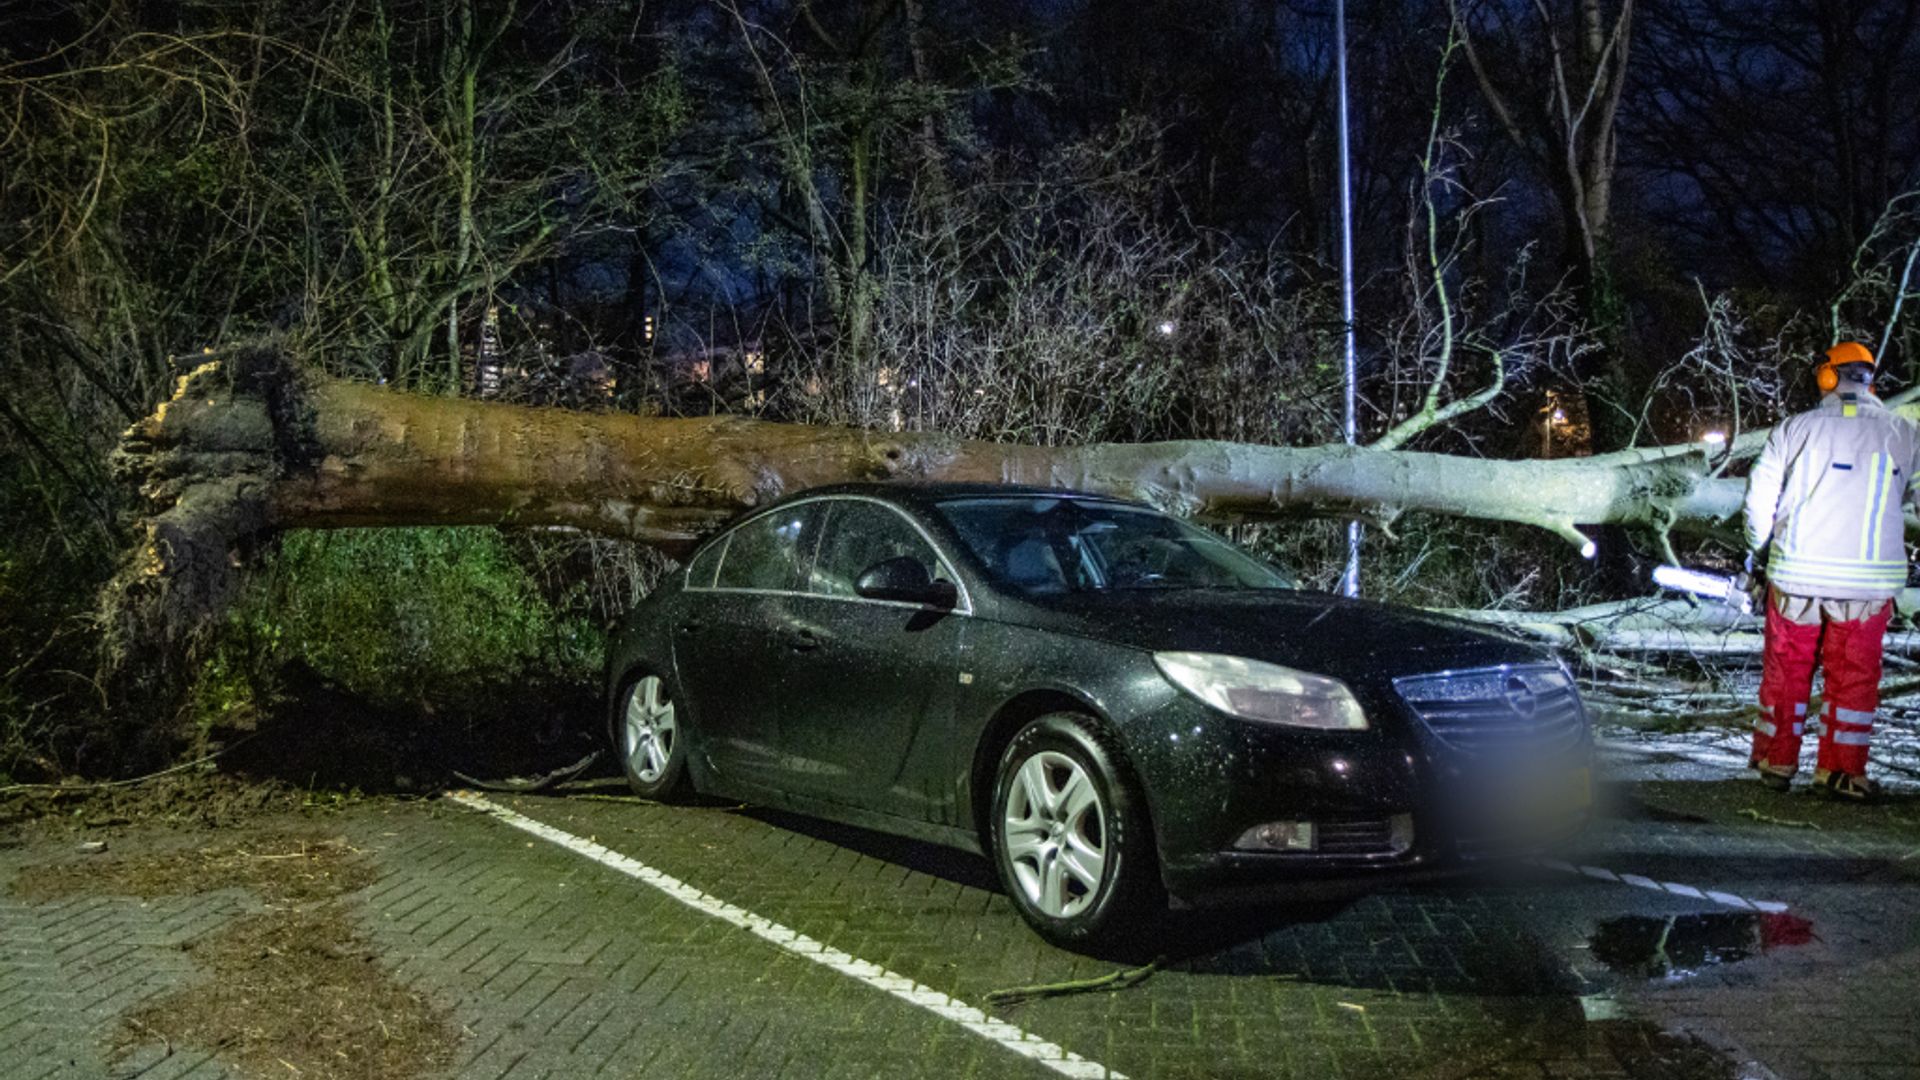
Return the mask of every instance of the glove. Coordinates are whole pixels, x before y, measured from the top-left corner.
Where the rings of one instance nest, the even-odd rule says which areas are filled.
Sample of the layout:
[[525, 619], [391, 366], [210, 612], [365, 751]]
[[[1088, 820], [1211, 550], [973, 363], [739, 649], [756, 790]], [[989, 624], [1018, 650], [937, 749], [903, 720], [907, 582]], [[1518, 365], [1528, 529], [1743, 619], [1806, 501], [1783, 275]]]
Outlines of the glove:
[[1767, 589], [1764, 579], [1765, 575], [1764, 568], [1756, 568], [1756, 552], [1749, 550], [1744, 557], [1743, 570], [1735, 579], [1735, 588], [1747, 594], [1751, 601], [1751, 610], [1758, 612], [1764, 611]]

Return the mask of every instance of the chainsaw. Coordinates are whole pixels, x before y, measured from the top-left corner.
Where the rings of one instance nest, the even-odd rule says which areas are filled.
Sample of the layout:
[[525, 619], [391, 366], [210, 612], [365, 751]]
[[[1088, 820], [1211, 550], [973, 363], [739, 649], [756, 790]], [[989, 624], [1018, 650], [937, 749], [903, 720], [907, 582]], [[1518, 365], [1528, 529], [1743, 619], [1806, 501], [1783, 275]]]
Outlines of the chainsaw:
[[1728, 577], [1671, 565], [1662, 565], [1655, 568], [1652, 575], [1654, 583], [1666, 588], [1719, 602], [1744, 614], [1751, 614], [1753, 610], [1752, 579], [1749, 573]]

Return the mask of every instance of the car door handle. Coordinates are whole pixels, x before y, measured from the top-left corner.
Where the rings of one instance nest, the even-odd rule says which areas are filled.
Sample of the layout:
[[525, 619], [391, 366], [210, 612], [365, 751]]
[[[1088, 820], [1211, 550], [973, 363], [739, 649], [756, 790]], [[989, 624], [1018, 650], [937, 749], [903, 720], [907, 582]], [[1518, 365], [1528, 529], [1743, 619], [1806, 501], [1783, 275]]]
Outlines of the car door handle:
[[806, 652], [815, 650], [820, 646], [821, 642], [817, 635], [810, 631], [797, 631], [789, 639], [790, 648], [798, 652]]

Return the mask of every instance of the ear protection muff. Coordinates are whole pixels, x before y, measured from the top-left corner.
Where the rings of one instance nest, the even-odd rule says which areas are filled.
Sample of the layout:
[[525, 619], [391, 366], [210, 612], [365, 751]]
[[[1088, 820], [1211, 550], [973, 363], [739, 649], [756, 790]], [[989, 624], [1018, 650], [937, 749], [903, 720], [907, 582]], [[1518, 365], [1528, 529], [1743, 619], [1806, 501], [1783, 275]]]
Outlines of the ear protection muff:
[[1815, 368], [1815, 378], [1818, 389], [1824, 395], [1836, 390], [1841, 380], [1836, 365], [1830, 360], [1824, 360]]
[[1871, 351], [1860, 342], [1846, 341], [1835, 344], [1826, 350], [1824, 359], [1815, 367], [1815, 379], [1821, 394], [1832, 393], [1840, 383], [1839, 366], [1851, 364], [1864, 364], [1872, 368], [1875, 362]]

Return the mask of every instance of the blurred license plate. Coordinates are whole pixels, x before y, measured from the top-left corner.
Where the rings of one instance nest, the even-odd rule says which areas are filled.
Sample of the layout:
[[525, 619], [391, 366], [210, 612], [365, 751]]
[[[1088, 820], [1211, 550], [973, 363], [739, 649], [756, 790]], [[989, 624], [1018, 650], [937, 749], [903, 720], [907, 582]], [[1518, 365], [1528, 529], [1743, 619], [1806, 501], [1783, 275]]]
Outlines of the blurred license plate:
[[1508, 819], [1508, 824], [1522, 827], [1556, 821], [1586, 811], [1592, 804], [1592, 781], [1589, 767], [1570, 769], [1556, 769], [1545, 771], [1506, 786], [1504, 794], [1482, 804], [1485, 812]]

